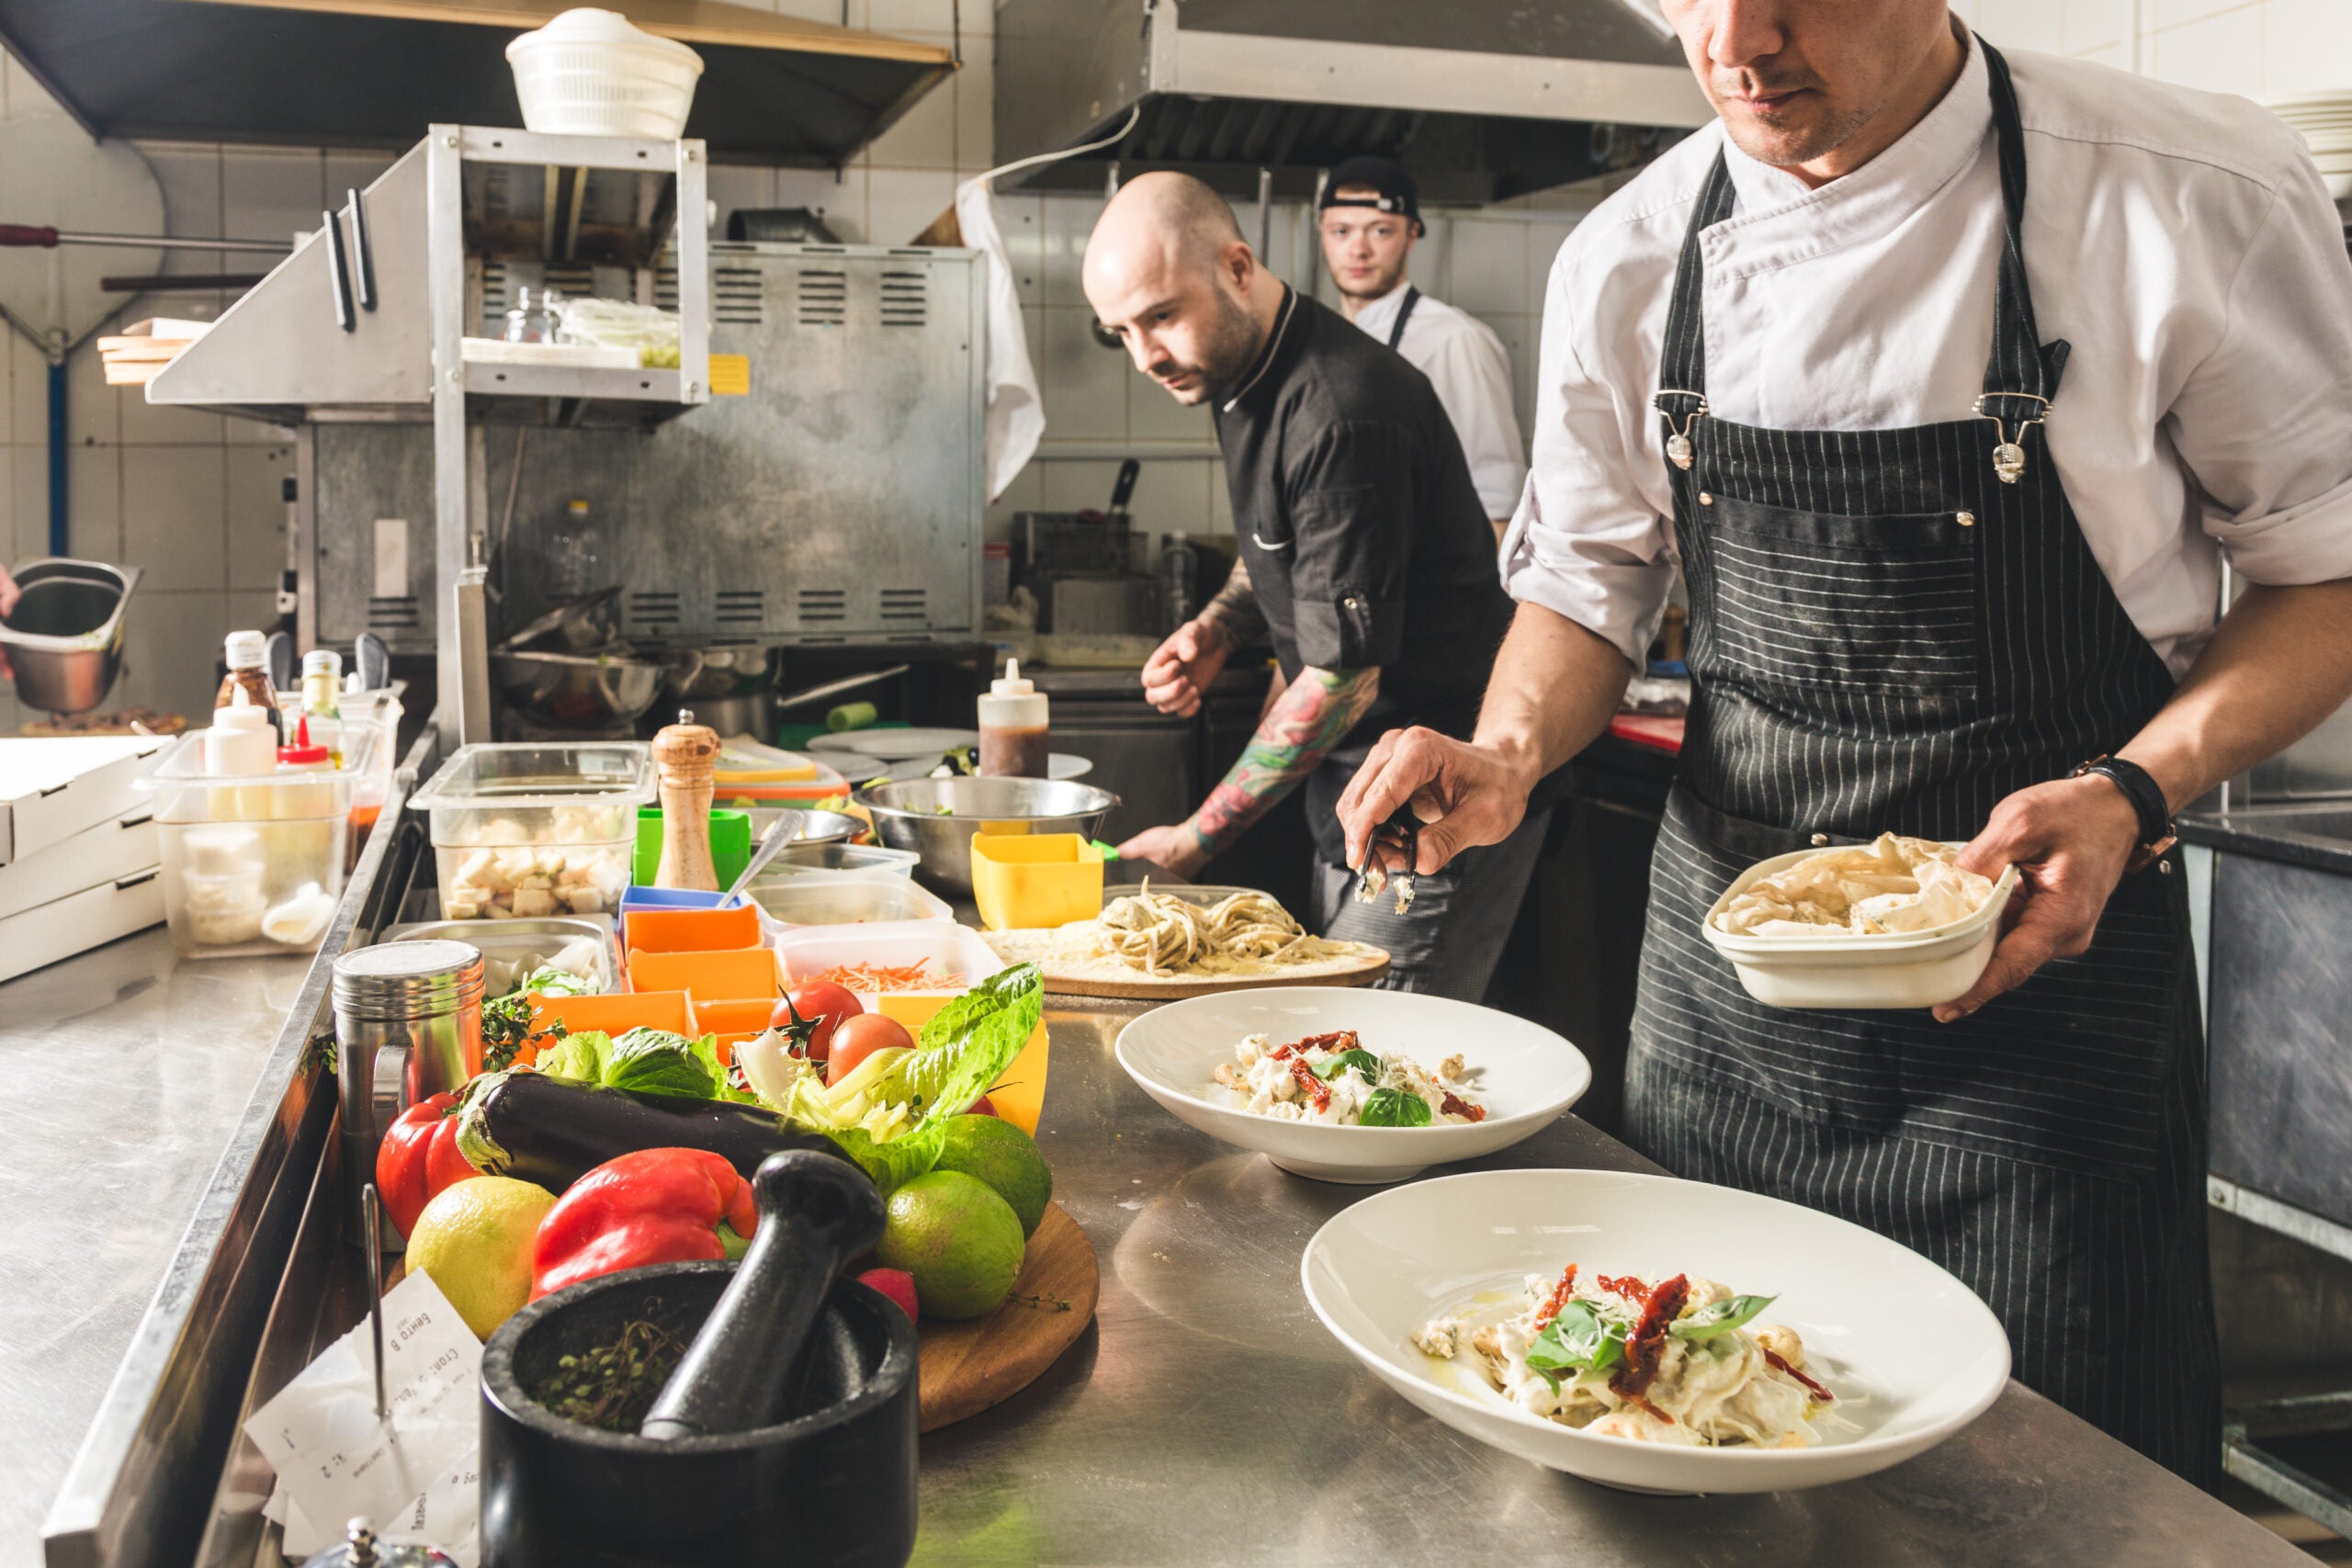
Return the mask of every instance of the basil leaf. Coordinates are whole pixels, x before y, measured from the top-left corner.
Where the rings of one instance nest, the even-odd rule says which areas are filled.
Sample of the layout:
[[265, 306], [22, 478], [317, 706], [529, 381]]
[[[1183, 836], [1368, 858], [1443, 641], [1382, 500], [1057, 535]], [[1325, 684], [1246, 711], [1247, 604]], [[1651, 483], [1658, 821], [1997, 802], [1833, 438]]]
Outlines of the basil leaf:
[[1674, 1337], [1691, 1342], [1704, 1341], [1743, 1326], [1754, 1319], [1775, 1301], [1777, 1297], [1743, 1294], [1704, 1307], [1679, 1319], [1670, 1325], [1668, 1332]]
[[1431, 1120], [1431, 1112], [1426, 1101], [1418, 1095], [1403, 1089], [1383, 1088], [1375, 1089], [1368, 1098], [1361, 1112], [1361, 1123], [1366, 1126], [1416, 1127], [1428, 1125]]
[[1530, 1368], [1545, 1377], [1556, 1393], [1564, 1372], [1603, 1371], [1622, 1359], [1626, 1326], [1604, 1318], [1587, 1302], [1573, 1299], [1564, 1305], [1532, 1345], [1525, 1358]]
[[1333, 1057], [1319, 1066], [1310, 1066], [1310, 1071], [1326, 1082], [1335, 1080], [1342, 1072], [1353, 1068], [1369, 1083], [1377, 1085], [1381, 1075], [1380, 1060], [1370, 1052], [1361, 1049], [1351, 1049]]

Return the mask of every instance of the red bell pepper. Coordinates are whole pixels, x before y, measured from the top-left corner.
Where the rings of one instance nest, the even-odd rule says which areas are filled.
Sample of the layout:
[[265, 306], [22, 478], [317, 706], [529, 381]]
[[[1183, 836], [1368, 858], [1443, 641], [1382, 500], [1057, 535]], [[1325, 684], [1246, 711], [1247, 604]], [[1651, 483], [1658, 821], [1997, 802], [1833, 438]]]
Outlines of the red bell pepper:
[[386, 1213], [404, 1239], [410, 1235], [427, 1202], [446, 1188], [480, 1174], [457, 1148], [459, 1095], [440, 1092], [413, 1106], [395, 1121], [379, 1145], [374, 1179]]
[[532, 1301], [580, 1280], [651, 1264], [738, 1257], [757, 1224], [753, 1189], [722, 1156], [686, 1148], [657, 1148], [623, 1155], [591, 1170], [570, 1187], [540, 1223], [535, 1243]]

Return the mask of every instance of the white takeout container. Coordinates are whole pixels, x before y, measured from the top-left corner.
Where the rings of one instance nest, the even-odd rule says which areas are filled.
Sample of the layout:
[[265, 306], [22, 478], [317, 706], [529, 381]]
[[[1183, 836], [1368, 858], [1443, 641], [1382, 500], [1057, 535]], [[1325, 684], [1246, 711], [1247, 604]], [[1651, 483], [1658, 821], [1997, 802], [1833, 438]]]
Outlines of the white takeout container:
[[1919, 931], [1870, 936], [1826, 929], [1821, 937], [1735, 935], [1719, 931], [1714, 920], [1733, 898], [1764, 878], [1829, 850], [1810, 848], [1759, 862], [1736, 877], [1702, 919], [1702, 931], [1710, 945], [1731, 961], [1747, 994], [1769, 1006], [1790, 1009], [1889, 1010], [1933, 1007], [1963, 996], [1984, 971], [1999, 937], [2001, 916], [2019, 878], [2015, 866], [2005, 868], [1985, 902], [1964, 919]]
[[[1300, 1267], [1309, 1307], [1347, 1350], [1390, 1388], [1448, 1427], [1523, 1460], [1623, 1489], [1675, 1493], [1755, 1494], [1834, 1483], [1877, 1472], [1927, 1450], [1968, 1425], [2002, 1394], [2011, 1360], [1999, 1320], [1962, 1281], [1921, 1255], [1851, 1223], [1770, 1197], [1660, 1176], [1586, 1169], [1487, 1170], [1419, 1182], [1374, 1195], [1339, 1213], [1306, 1244]], [[1414, 1329], [1492, 1291], [1515, 1299], [1528, 1275], [1555, 1278], [1572, 1260], [1583, 1269], [1655, 1280], [1683, 1272], [1776, 1299], [1761, 1321], [1790, 1325], [1804, 1338], [1807, 1371], [1831, 1387], [1850, 1427], [1824, 1430], [1822, 1442], [1799, 1450], [1686, 1447], [1591, 1435], [1516, 1407], [1463, 1361], [1428, 1357], [1410, 1343]]]
[[[1261, 1153], [1291, 1173], [1337, 1184], [1369, 1185], [1406, 1180], [1435, 1164], [1477, 1157], [1508, 1148], [1551, 1124], [1589, 1089], [1592, 1072], [1584, 1055], [1563, 1037], [1527, 1021], [1476, 1005], [1420, 993], [1304, 986], [1208, 994], [1156, 1008], [1125, 1025], [1114, 1045], [1116, 1061], [1145, 1092], [1182, 1122], [1229, 1145]], [[1370, 1127], [1281, 1120], [1249, 1112], [1243, 1095], [1215, 1083], [1212, 1073], [1249, 1034], [1265, 1033], [1279, 1043], [1342, 1030], [1355, 1030], [1367, 1051], [1402, 1053], [1431, 1069], [1448, 1055], [1463, 1055], [1473, 1091], [1488, 1113], [1480, 1122], [1408, 1127]]]

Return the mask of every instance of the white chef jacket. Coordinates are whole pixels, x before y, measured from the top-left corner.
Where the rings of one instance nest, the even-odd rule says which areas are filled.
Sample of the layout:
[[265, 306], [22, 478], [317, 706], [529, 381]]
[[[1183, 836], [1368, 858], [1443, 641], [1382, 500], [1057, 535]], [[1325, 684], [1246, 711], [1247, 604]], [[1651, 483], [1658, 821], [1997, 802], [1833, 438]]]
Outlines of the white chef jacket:
[[[1396, 350], [1430, 380], [1464, 450], [1476, 489], [1489, 518], [1510, 518], [1520, 502], [1527, 469], [1521, 431], [1515, 415], [1509, 355], [1497, 333], [1478, 319], [1424, 292], [1408, 320]], [[1385, 344], [1410, 284], [1400, 283], [1396, 288], [1366, 305], [1354, 320], [1358, 327]]]
[[[2335, 210], [2298, 135], [2246, 100], [2165, 85], [2079, 61], [2007, 51], [2016, 83], [2030, 173], [2022, 244], [2041, 336], [2073, 345], [2054, 404], [2030, 460], [2052, 457], [2089, 547], [2134, 625], [2177, 674], [2187, 669], [2214, 626], [2220, 556], [2249, 581], [2284, 586], [2352, 577], [2352, 274]], [[1738, 197], [1734, 215], [1702, 235], [1708, 401], [1718, 417], [1769, 428], [1860, 430], [1966, 419], [1984, 385], [2004, 217], [1984, 56], [1972, 43], [1964, 72], [1944, 99], [1898, 141], [1862, 167], [1815, 190], [1728, 145], [1719, 121], [1679, 143], [1587, 217], [1562, 246], [1550, 274], [1542, 333], [1532, 479], [1500, 552], [1506, 587], [1599, 633], [1638, 663], [1655, 634], [1674, 573], [1671, 496], [1654, 395], [1672, 279], [1690, 215], [1720, 148]]]

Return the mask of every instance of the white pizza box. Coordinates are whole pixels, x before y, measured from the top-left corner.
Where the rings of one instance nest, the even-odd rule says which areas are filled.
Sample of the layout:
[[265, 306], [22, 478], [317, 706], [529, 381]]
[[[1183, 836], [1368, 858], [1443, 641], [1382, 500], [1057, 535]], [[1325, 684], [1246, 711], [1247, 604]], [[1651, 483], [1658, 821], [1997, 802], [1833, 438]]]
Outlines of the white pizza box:
[[158, 864], [0, 919], [0, 983], [164, 921], [165, 905], [161, 868]]
[[168, 737], [63, 737], [0, 739], [0, 866], [8, 865], [91, 828], [143, 808], [143, 798], [131, 786], [147, 771], [154, 755], [171, 742]]
[[0, 919], [135, 874], [161, 863], [161, 839], [151, 804], [142, 801], [125, 815], [95, 826], [0, 866]]

